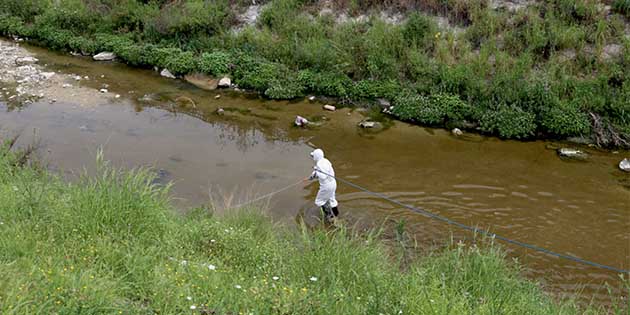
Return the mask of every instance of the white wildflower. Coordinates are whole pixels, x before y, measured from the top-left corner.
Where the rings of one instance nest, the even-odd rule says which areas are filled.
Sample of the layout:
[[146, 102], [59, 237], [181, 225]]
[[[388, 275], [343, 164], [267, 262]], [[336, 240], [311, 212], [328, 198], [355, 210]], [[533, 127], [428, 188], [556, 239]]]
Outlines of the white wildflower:
[[310, 281], [313, 281], [314, 282], [318, 280], [318, 278], [314, 276], [312, 276], [311, 278], [310, 276]]
[[215, 243], [217, 241], [213, 239], [210, 240], [211, 243]]
[[235, 284], [235, 288], [237, 289], [241, 289], [242, 287], [241, 286], [237, 284], [236, 286]]
[[214, 270], [212, 271], [216, 270], [216, 266], [211, 264], [207, 264], [209, 265], [207, 266], [209, 270]]
[[187, 260], [183, 260], [179, 263], [183, 266], [187, 266], [188, 265], [188, 261]]
[[189, 302], [190, 300], [191, 302], [192, 298], [191, 296], [187, 296], [186, 298]]
[[195, 310], [196, 308], [196, 306], [195, 305], [191, 305], [190, 308], [191, 310]]
[[277, 281], [278, 279], [279, 281], [279, 277], [275, 276], [273, 276], [272, 279]]

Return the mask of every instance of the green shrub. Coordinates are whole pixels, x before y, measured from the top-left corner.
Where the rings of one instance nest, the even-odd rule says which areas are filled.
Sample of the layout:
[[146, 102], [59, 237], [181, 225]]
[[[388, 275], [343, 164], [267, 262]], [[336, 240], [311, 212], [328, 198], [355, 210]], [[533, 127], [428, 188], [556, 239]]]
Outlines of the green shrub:
[[193, 72], [197, 69], [196, 65], [195, 58], [193, 53], [189, 51], [185, 52], [180, 52], [169, 55], [166, 59], [166, 63], [165, 67], [169, 70], [174, 74], [179, 74], [181, 75]]
[[268, 97], [272, 99], [293, 99], [304, 95], [304, 87], [298, 81], [291, 78], [287, 78], [282, 80], [277, 80], [271, 83], [271, 86], [263, 93]]
[[28, 37], [32, 36], [33, 28], [26, 25], [23, 22], [20, 18], [14, 16], [0, 15], [0, 34], [5, 35], [13, 36], [13, 35], [17, 36], [21, 36]]
[[68, 40], [68, 48], [72, 51], [79, 52], [85, 54], [94, 54], [98, 52], [98, 43], [93, 40], [80, 36], [74, 36]]
[[279, 81], [287, 77], [289, 72], [287, 68], [283, 65], [266, 61], [256, 59], [252, 57], [243, 56], [245, 57], [240, 57], [234, 75], [236, 83], [240, 86], [247, 89], [252, 89], [263, 93]]
[[429, 96], [424, 96], [407, 92], [403, 92], [393, 100], [393, 107], [392, 114], [400, 119], [430, 125], [442, 125], [448, 122], [459, 122], [471, 117], [473, 109], [455, 95], [443, 94], [436, 94]]
[[624, 15], [628, 17], [630, 17], [630, 0], [614, 0], [612, 4], [612, 9], [616, 12]]
[[541, 127], [547, 132], [554, 135], [563, 136], [571, 136], [584, 135], [590, 132], [590, 122], [588, 116], [579, 110], [575, 105], [563, 102], [555, 106], [554, 106], [545, 110], [540, 121]]
[[341, 73], [325, 72], [327, 73], [316, 72], [309, 70], [303, 70], [298, 73], [298, 80], [301, 85], [305, 87], [306, 91], [326, 96], [341, 97], [347, 97], [352, 86], [353, 82], [345, 75]]
[[166, 40], [178, 45], [183, 45], [190, 40], [202, 36], [211, 36], [216, 34], [229, 25], [232, 17], [228, 1], [180, 1], [162, 7], [161, 11], [152, 19], [147, 22], [145, 35], [155, 41], [159, 41]]
[[362, 80], [353, 84], [350, 94], [352, 98], [362, 99], [360, 98], [368, 99], [383, 98], [392, 99], [400, 93], [401, 88], [398, 82], [394, 80]]
[[432, 44], [434, 36], [437, 32], [437, 26], [434, 21], [425, 15], [420, 13], [414, 12], [407, 19], [403, 27], [403, 31], [402, 32], [404, 39], [412, 45], [419, 47], [432, 47]]
[[519, 139], [532, 137], [536, 129], [536, 125], [535, 121], [536, 117], [534, 114], [525, 111], [518, 107], [512, 106], [506, 106], [504, 105], [495, 110], [487, 110], [482, 116], [480, 122], [480, 126], [483, 131], [496, 134], [503, 138], [515, 138]]
[[32, 22], [36, 16], [42, 13], [47, 9], [49, 5], [49, 1], [45, 0], [2, 0], [0, 3], [0, 15], [4, 14], [18, 18], [23, 21]]
[[232, 63], [232, 55], [226, 52], [213, 52], [211, 53], [203, 53], [200, 57], [198, 61], [198, 65], [201, 72], [217, 76], [227, 74], [230, 72], [230, 66]]

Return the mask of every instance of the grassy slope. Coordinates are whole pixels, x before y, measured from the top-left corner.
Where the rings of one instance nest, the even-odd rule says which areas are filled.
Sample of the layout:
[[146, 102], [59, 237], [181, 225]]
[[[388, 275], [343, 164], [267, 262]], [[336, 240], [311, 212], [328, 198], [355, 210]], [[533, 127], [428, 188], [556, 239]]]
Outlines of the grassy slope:
[[483, 249], [462, 246], [423, 258], [402, 268], [374, 235], [353, 235], [345, 229], [334, 231], [300, 231], [275, 226], [266, 218], [254, 212], [242, 211], [234, 215], [218, 218], [201, 209], [184, 216], [177, 215], [167, 202], [166, 189], [149, 185], [150, 179], [146, 171], [120, 172], [104, 165], [94, 178], [84, 178], [76, 183], [66, 183], [35, 168], [15, 166], [16, 155], [3, 148], [0, 152], [0, 306], [1, 314], [210, 314], [213, 309], [218, 314], [430, 314], [593, 314], [602, 310], [578, 310], [570, 301], [554, 302], [534, 284], [521, 279], [496, 248]]
[[[52, 48], [94, 53], [103, 50], [113, 50], [124, 61], [132, 65], [165, 67], [178, 74], [198, 71], [215, 75], [231, 75], [240, 86], [258, 91], [268, 97], [280, 99], [298, 97], [310, 93], [332, 96], [348, 102], [370, 102], [377, 98], [390, 99], [396, 107], [393, 114], [399, 118], [428, 125], [445, 126], [471, 126], [481, 131], [509, 138], [527, 138], [539, 136], [560, 137], [597, 134], [602, 145], [622, 145], [630, 140], [630, 42], [624, 29], [630, 5], [629, 0], [615, 0], [609, 15], [596, 0], [562, 0], [544, 1], [515, 13], [491, 9], [487, 0], [446, 0], [328, 1], [334, 8], [356, 14], [375, 8], [396, 8], [411, 12], [417, 8], [448, 17], [452, 23], [464, 28], [463, 32], [439, 30], [434, 20], [413, 12], [401, 25], [391, 25], [374, 18], [360, 22], [336, 23], [334, 16], [318, 14], [323, 1], [305, 0], [269, 0], [256, 25], [235, 34], [231, 31], [243, 1], [200, 1], [75, 0], [57, 2], [50, 0], [6, 0], [0, 3], [0, 33], [31, 37]], [[618, 56], [606, 57], [605, 49], [612, 44], [620, 45]], [[592, 127], [591, 112], [601, 117], [601, 126]]]

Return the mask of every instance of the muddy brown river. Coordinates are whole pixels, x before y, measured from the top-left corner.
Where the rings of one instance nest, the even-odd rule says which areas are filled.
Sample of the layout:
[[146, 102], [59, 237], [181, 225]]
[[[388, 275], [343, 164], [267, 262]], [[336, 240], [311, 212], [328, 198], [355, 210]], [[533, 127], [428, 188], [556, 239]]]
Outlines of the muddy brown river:
[[[468, 134], [457, 138], [444, 130], [424, 128], [392, 121], [385, 130], [377, 132], [359, 129], [356, 124], [367, 114], [359, 110], [342, 109], [335, 112], [323, 112], [319, 102], [277, 102], [230, 92], [202, 91], [183, 81], [162, 78], [155, 71], [134, 69], [115, 63], [96, 63], [86, 58], [68, 56], [28, 47], [48, 71], [90, 77], [79, 81], [67, 80], [76, 87], [58, 90], [60, 96], [54, 104], [45, 99], [20, 108], [13, 108], [0, 100], [0, 127], [4, 135], [20, 132], [22, 146], [36, 141], [40, 144], [39, 155], [52, 169], [71, 178], [83, 169], [93, 170], [97, 149], [103, 146], [106, 158], [119, 167], [151, 166], [155, 169], [160, 183], [173, 182], [172, 193], [174, 204], [181, 209], [211, 203], [219, 207], [236, 204], [294, 183], [310, 173], [313, 164], [308, 155], [313, 145], [323, 148], [339, 176], [390, 197], [466, 224], [486, 228], [500, 235], [622, 269], [630, 269], [630, 173], [623, 173], [615, 165], [630, 152], [605, 152], [582, 146], [591, 156], [585, 163], [559, 159], [554, 148], [573, 145], [549, 141], [517, 142]], [[583, 299], [610, 302], [609, 287], [614, 297], [627, 296], [618, 274], [505, 244], [510, 256], [520, 261], [528, 278], [540, 281], [545, 290], [560, 295], [572, 295], [580, 291]], [[339, 183], [338, 196], [344, 221], [368, 226], [404, 220], [408, 232], [422, 242], [443, 244], [451, 238], [472, 238], [466, 233]], [[311, 206], [317, 186], [302, 184], [268, 199], [268, 210], [279, 220], [293, 221], [305, 208], [307, 217], [317, 214]], [[305, 129], [291, 126], [296, 115], [322, 120], [321, 126]], [[77, 89], [99, 89], [108, 84], [108, 96], [83, 95]], [[218, 107], [226, 110], [224, 115], [215, 114]], [[194, 101], [182, 100], [182, 95]]]

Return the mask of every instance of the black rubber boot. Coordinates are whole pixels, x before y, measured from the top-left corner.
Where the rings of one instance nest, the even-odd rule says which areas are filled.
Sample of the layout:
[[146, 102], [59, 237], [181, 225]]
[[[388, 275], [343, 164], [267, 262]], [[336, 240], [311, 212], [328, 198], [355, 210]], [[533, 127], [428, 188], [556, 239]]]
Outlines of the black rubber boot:
[[339, 213], [338, 207], [333, 207], [332, 210], [333, 215], [336, 217], [340, 214]]

